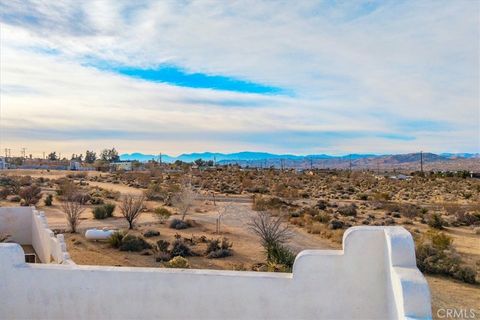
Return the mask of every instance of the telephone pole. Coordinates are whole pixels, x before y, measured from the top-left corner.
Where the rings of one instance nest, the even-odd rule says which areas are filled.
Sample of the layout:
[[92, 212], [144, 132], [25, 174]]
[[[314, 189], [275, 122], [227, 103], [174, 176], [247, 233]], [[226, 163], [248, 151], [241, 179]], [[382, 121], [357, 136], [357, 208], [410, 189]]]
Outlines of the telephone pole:
[[349, 170], [351, 173], [352, 169], [352, 158], [350, 153], [349, 158]]
[[24, 146], [21, 150], [21, 154], [22, 158], [24, 158], [25, 160], [26, 156], [26, 149]]
[[423, 151], [420, 151], [420, 165], [422, 176], [423, 174]]

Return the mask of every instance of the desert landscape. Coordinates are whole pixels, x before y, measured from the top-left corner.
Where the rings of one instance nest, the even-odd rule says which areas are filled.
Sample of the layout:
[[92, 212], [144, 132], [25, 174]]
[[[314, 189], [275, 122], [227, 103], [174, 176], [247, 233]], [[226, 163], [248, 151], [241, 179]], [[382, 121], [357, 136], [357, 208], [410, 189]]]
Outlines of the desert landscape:
[[[160, 165], [147, 171], [85, 172], [46, 170], [5, 170], [0, 175], [1, 206], [35, 205], [46, 214], [50, 226], [56, 232], [65, 234], [68, 251], [76, 264], [165, 268], [170, 267], [212, 269], [290, 272], [296, 253], [306, 249], [341, 249], [343, 232], [350, 226], [376, 226], [399, 225], [410, 231], [416, 242], [417, 264], [428, 280], [431, 289], [434, 316], [439, 308], [469, 308], [476, 305], [480, 296], [479, 278], [480, 262], [480, 180], [459, 175], [432, 174], [422, 175], [417, 172], [405, 179], [368, 171], [330, 170], [248, 169], [230, 165], [200, 168], [183, 164], [181, 168], [174, 165]], [[264, 214], [267, 222], [278, 222], [279, 231], [285, 231], [285, 237], [279, 240], [279, 247], [270, 253], [253, 223]], [[76, 202], [81, 209], [75, 234], [71, 232], [71, 227], [65, 217], [65, 203]], [[85, 238], [85, 231], [92, 228], [117, 230], [114, 237], [105, 241], [93, 241]], [[125, 199], [139, 202], [139, 209], [131, 230], [125, 215]]]

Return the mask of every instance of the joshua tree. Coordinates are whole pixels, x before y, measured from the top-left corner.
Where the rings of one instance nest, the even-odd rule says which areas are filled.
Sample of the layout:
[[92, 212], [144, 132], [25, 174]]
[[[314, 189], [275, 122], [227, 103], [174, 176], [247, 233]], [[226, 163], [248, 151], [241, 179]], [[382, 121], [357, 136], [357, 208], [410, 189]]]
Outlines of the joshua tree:
[[76, 201], [68, 200], [63, 202], [62, 201], [61, 207], [62, 205], [63, 212], [64, 212], [72, 233], [76, 233], [77, 229], [78, 226], [80, 222], [79, 219], [81, 214], [84, 210], [85, 208], [79, 203]]
[[145, 198], [142, 194], [142, 196], [125, 195], [120, 205], [120, 209], [123, 216], [129, 224], [129, 229], [133, 229], [135, 222], [142, 212], [144, 205]]

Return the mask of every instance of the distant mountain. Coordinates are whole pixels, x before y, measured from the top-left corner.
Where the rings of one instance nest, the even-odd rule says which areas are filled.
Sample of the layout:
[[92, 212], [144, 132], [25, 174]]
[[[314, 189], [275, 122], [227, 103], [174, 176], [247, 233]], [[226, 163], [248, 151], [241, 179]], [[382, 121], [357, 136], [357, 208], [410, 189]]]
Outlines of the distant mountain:
[[[176, 157], [162, 154], [162, 162], [171, 163], [177, 160], [188, 162], [192, 162], [198, 159], [209, 160], [215, 160], [220, 163], [245, 162], [263, 161], [267, 160], [273, 163], [282, 161], [295, 162], [326, 161], [331, 162], [348, 162], [353, 161], [358, 164], [363, 163], [369, 163], [375, 159], [376, 162], [381, 161], [382, 163], [397, 164], [416, 162], [420, 161], [420, 153], [386, 155], [364, 154], [352, 154], [339, 156], [335, 156], [324, 154], [317, 154], [303, 156], [290, 154], [275, 154], [263, 152], [255, 152], [246, 151], [235, 153], [215, 153], [209, 152], [182, 154]], [[423, 159], [427, 162], [446, 161], [459, 158], [468, 159], [480, 158], [479, 153], [443, 153], [439, 155], [431, 153], [423, 153]], [[153, 159], [158, 160], [160, 155], [156, 155], [137, 153], [123, 154], [120, 156], [121, 160], [135, 160], [145, 162]]]
[[441, 156], [454, 159], [455, 158], [464, 158], [469, 159], [480, 158], [480, 153], [441, 153], [440, 156]]

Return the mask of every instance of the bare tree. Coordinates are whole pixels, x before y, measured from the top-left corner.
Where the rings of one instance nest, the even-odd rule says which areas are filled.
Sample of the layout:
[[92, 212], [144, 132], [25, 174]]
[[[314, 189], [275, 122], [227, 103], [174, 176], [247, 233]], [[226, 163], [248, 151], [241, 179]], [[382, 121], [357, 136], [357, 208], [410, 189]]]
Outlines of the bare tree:
[[290, 239], [292, 235], [289, 228], [287, 224], [283, 224], [283, 216], [280, 215], [275, 217], [271, 216], [268, 212], [264, 211], [259, 211], [256, 215], [252, 217], [250, 223], [248, 224], [251, 230], [260, 237], [263, 246], [267, 254], [267, 260], [271, 260], [271, 253], [272, 249], [284, 244], [284, 243]]
[[129, 229], [133, 229], [134, 224], [137, 219], [141, 214], [144, 207], [145, 198], [143, 195], [139, 196], [129, 195], [124, 196], [121, 204], [120, 205], [120, 209], [123, 216], [129, 224]]
[[76, 201], [68, 200], [63, 202], [62, 202], [61, 206], [64, 212], [72, 233], [76, 233], [77, 229], [77, 228], [80, 223], [79, 219], [81, 214], [85, 209], [81, 204]]
[[224, 216], [228, 214], [231, 210], [233, 207], [232, 203], [231, 202], [227, 202], [224, 206], [221, 206], [217, 208], [217, 214], [216, 229], [216, 233], [219, 234], [220, 232], [221, 226], [221, 222]]
[[196, 198], [196, 194], [189, 185], [188, 186], [184, 186], [181, 191], [174, 196], [172, 200], [173, 205], [177, 208], [179, 212], [182, 216], [182, 221], [184, 221], [185, 217], [188, 213], [190, 209], [193, 205], [194, 201]]

